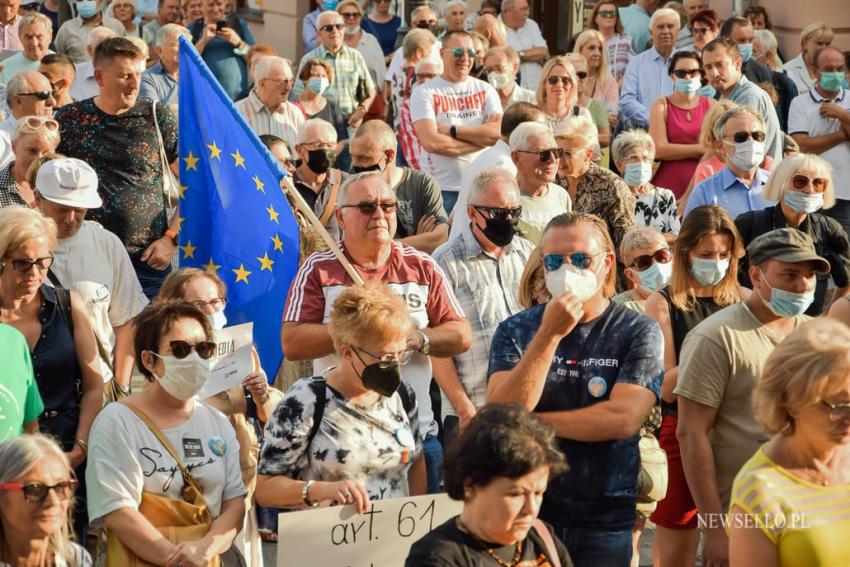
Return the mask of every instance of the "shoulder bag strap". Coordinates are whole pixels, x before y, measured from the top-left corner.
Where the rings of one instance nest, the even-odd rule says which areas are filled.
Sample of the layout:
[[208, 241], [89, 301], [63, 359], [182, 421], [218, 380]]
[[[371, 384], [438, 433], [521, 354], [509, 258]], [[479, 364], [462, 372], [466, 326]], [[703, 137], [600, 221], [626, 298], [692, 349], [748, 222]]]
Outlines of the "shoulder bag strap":
[[313, 415], [313, 423], [306, 442], [306, 449], [308, 449], [317, 433], [322, 420], [326, 403], [326, 379], [322, 376], [312, 377], [311, 388], [316, 396]]
[[324, 225], [329, 221], [335, 209], [335, 205], [340, 187], [341, 183], [341, 175], [334, 169], [329, 170], [330, 195], [320, 219], [321, 224]]
[[[158, 141], [161, 165], [162, 169], [163, 180], [164, 184], [167, 178], [170, 182], [171, 186], [176, 187], [177, 185], [176, 181], [168, 163], [167, 157], [164, 148], [164, 143], [157, 116], [157, 102], [152, 100], [152, 111], [155, 129]], [[173, 196], [170, 191], [163, 191], [164, 204], [168, 210], [172, 210], [177, 206], [173, 201]]]
[[551, 533], [547, 526], [539, 518], [535, 518], [532, 526], [543, 542], [550, 560], [552, 567], [561, 567], [561, 563], [555, 543]]
[[52, 270], [52, 269], [48, 268], [47, 275], [47, 277], [49, 280], [54, 286], [56, 288], [64, 287], [61, 282]]

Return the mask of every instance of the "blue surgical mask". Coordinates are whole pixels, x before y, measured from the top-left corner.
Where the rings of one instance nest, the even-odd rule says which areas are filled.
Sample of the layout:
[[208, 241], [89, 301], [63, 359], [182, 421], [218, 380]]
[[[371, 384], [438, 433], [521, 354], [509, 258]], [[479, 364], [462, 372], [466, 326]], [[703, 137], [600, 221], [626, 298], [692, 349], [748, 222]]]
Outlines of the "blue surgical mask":
[[836, 92], [842, 88], [848, 88], [848, 82], [844, 72], [840, 71], [825, 72], [827, 71], [821, 73], [819, 83], [820, 87], [826, 91], [831, 92]]
[[698, 258], [691, 256], [691, 267], [690, 272], [700, 285], [707, 286], [716, 286], [725, 276], [730, 264], [730, 259], [723, 259], [719, 260]]
[[670, 283], [672, 275], [672, 261], [665, 263], [653, 262], [650, 267], [642, 271], [637, 272], [640, 282], [641, 287], [645, 290], [651, 292], [655, 292], [665, 287]]
[[715, 88], [709, 84], [705, 85], [697, 90], [697, 94], [707, 97], [712, 98], [716, 95], [717, 92]]
[[783, 196], [784, 203], [797, 212], [807, 214], [815, 212], [819, 210], [823, 207], [824, 201], [823, 193], [807, 193], [785, 189]]
[[98, 14], [98, 9], [96, 0], [80, 0], [75, 4], [78, 15], [83, 18], [87, 19], [93, 17]]
[[744, 63], [750, 60], [753, 54], [753, 43], [746, 43], [744, 44], [739, 44], [738, 46], [739, 52], [741, 56]]
[[701, 78], [681, 79], [677, 78], [674, 82], [675, 89], [680, 92], [684, 94], [691, 94], [695, 92], [698, 92], [701, 87]]
[[326, 11], [335, 11], [337, 8], [338, 4], [338, 0], [323, 0], [322, 3], [323, 9]]
[[325, 77], [310, 77], [308, 81], [308, 86], [311, 90], [317, 94], [322, 95], [329, 85], [329, 80]]
[[624, 176], [625, 181], [629, 187], [639, 187], [650, 181], [652, 174], [652, 164], [647, 162], [637, 162], [626, 164]]
[[814, 301], [814, 290], [800, 294], [772, 287], [768, 282], [763, 272], [761, 272], [764, 283], [771, 289], [770, 299], [765, 300], [759, 292], [759, 296], [771, 312], [780, 317], [790, 318], [802, 315]]

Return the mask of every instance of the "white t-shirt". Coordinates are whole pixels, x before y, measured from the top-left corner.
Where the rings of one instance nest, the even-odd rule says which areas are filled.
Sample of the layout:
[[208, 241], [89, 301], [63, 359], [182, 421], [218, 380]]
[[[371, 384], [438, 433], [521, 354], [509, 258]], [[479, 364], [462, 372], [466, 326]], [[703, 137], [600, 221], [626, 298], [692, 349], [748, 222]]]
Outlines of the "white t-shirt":
[[[504, 26], [507, 42], [517, 53], [534, 48], [545, 47], [549, 46], [544, 38], [537, 23], [528, 18], [524, 26], [516, 30], [514, 30], [507, 26]], [[542, 65], [537, 62], [524, 62], [520, 64], [521, 86], [526, 89], [533, 90], [537, 88], [542, 70]]]
[[566, 189], [554, 183], [549, 183], [546, 193], [536, 197], [521, 193], [520, 202], [523, 209], [519, 224], [519, 229], [522, 236], [536, 244], [539, 244], [542, 233], [549, 221], [557, 215], [571, 211], [572, 203], [569, 195]]
[[[126, 508], [139, 509], [143, 491], [176, 499], [180, 498], [184, 482], [177, 464], [150, 429], [124, 403], [113, 403], [106, 406], [95, 419], [89, 438], [88, 464], [86, 471], [88, 511], [93, 523], [114, 511]], [[232, 426], [224, 415], [202, 402], [195, 401], [195, 408], [191, 417], [181, 425], [162, 431], [202, 489], [207, 504], [214, 518], [220, 515], [222, 501], [245, 496], [246, 492], [242, 479], [239, 458], [239, 444]]]
[[[62, 285], [75, 291], [82, 297], [95, 333], [103, 346], [111, 353], [116, 342], [113, 328], [125, 324], [141, 312], [148, 303], [125, 248], [118, 237], [94, 221], [84, 221], [76, 235], [60, 240], [54, 252], [54, 262], [51, 269]], [[109, 380], [113, 375], [105, 364], [101, 364], [104, 380]]]
[[[438, 123], [460, 126], [465, 125], [482, 125], [487, 116], [503, 113], [497, 91], [488, 83], [471, 77], [460, 83], [452, 83], [440, 76], [424, 84], [416, 86], [412, 91], [410, 107], [413, 124], [421, 120], [431, 119]], [[423, 170], [432, 174], [438, 181], [442, 191], [460, 191], [461, 181], [468, 166], [483, 150], [475, 151], [464, 155], [453, 157], [428, 153], [423, 146], [421, 163]]]

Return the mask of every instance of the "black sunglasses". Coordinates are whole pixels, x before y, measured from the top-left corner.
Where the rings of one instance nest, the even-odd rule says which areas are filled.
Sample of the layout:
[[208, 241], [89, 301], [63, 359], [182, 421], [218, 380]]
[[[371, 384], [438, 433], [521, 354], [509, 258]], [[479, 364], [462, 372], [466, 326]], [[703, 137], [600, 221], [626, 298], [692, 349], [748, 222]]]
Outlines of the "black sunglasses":
[[573, 83], [571, 77], [565, 76], [549, 75], [547, 79], [548, 84], [553, 86], [561, 82], [566, 86], [569, 86]]
[[544, 267], [546, 271], [556, 271], [564, 264], [565, 258], [574, 267], [587, 270], [591, 267], [593, 258], [603, 252], [593, 254], [582, 252], [577, 252], [570, 254], [563, 254], [553, 253], [545, 255], [543, 258]]
[[712, 29], [707, 27], [703, 28], [699, 28], [695, 27], [691, 28], [693, 35], [696, 35], [703, 36], [709, 32]]
[[[20, 259], [11, 259], [10, 261], [15, 272], [22, 273], [28, 273], [34, 266], [38, 268], [39, 271], [47, 270], [54, 263], [54, 256], [47, 256], [49, 257], [38, 258], [34, 260]], [[0, 261], [0, 270], [4, 267], [6, 262]]]
[[504, 220], [508, 219], [515, 220], [520, 218], [522, 213], [522, 208], [521, 206], [509, 208], [493, 207], [478, 205], [471, 205], [480, 212], [485, 212], [489, 214], [491, 219], [498, 220]]
[[643, 271], [649, 268], [653, 263], [653, 261], [663, 264], [669, 263], [672, 259], [672, 254], [670, 248], [663, 248], [665, 249], [660, 249], [650, 255], [642, 255], [635, 257], [631, 266], [638, 271]]
[[824, 192], [828, 185], [828, 179], [824, 178], [810, 178], [807, 176], [798, 174], [792, 177], [792, 186], [796, 189], [804, 189], [811, 183], [814, 188], [817, 192]]
[[765, 132], [761, 131], [755, 131], [751, 132], [745, 131], [739, 131], [734, 133], [733, 138], [734, 142], [739, 143], [744, 143], [752, 137], [753, 140], [757, 142], [763, 142], [766, 138]]
[[52, 92], [48, 91], [38, 91], [36, 92], [22, 93], [18, 93], [17, 97], [18, 96], [32, 96], [36, 97], [39, 101], [45, 101], [52, 96]]
[[584, 71], [576, 71], [576, 74], [579, 80], [584, 80], [588, 77], [588, 73]]
[[368, 202], [360, 202], [362, 203], [342, 205], [339, 208], [357, 208], [363, 215], [372, 216], [377, 210], [379, 206], [383, 212], [388, 215], [394, 213], [397, 209], [397, 202], [384, 202], [380, 203]]
[[538, 155], [540, 162], [545, 163], [552, 161], [559, 160], [563, 155], [564, 151], [560, 148], [551, 148], [545, 150], [539, 151], [535, 151], [515, 150], [519, 153], [523, 153], [532, 154]]
[[216, 349], [216, 343], [211, 341], [202, 341], [194, 345], [182, 340], [173, 340], [168, 343], [171, 348], [173, 356], [178, 359], [185, 359], [191, 352], [194, 349], [202, 359], [206, 360], [212, 357]]
[[328, 24], [321, 27], [321, 31], [323, 31], [327, 33], [331, 33], [334, 29], [338, 30], [342, 30], [345, 27], [344, 24], [338, 23], [340, 24]]
[[72, 479], [52, 485], [48, 485], [41, 483], [21, 484], [23, 483], [0, 483], [0, 490], [22, 490], [25, 499], [28, 503], [41, 505], [51, 490], [55, 491], [58, 497], [63, 500], [69, 499], [78, 483], [78, 481]]
[[345, 19], [354, 19], [358, 18], [362, 15], [361, 14], [357, 12], [341, 12], [340, 15]]
[[613, 18], [617, 17], [617, 11], [615, 10], [600, 10], [598, 13], [599, 16], [603, 18]]
[[679, 79], [693, 78], [702, 75], [701, 69], [697, 68], [695, 69], [677, 69], [673, 71], [674, 76]]

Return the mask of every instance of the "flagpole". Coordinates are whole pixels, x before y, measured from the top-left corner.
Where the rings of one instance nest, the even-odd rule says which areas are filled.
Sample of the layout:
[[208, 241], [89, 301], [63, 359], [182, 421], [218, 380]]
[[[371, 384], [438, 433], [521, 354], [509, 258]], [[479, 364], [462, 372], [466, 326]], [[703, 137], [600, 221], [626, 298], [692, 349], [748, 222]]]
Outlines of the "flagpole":
[[295, 205], [296, 210], [309, 222], [311, 226], [321, 237], [356, 285], [364, 286], [365, 284], [361, 276], [351, 264], [342, 252], [337, 244], [327, 231], [312, 209], [296, 189], [292, 183], [291, 179], [287, 176], [281, 180], [281, 187], [285, 195], [290, 196], [290, 202]]

